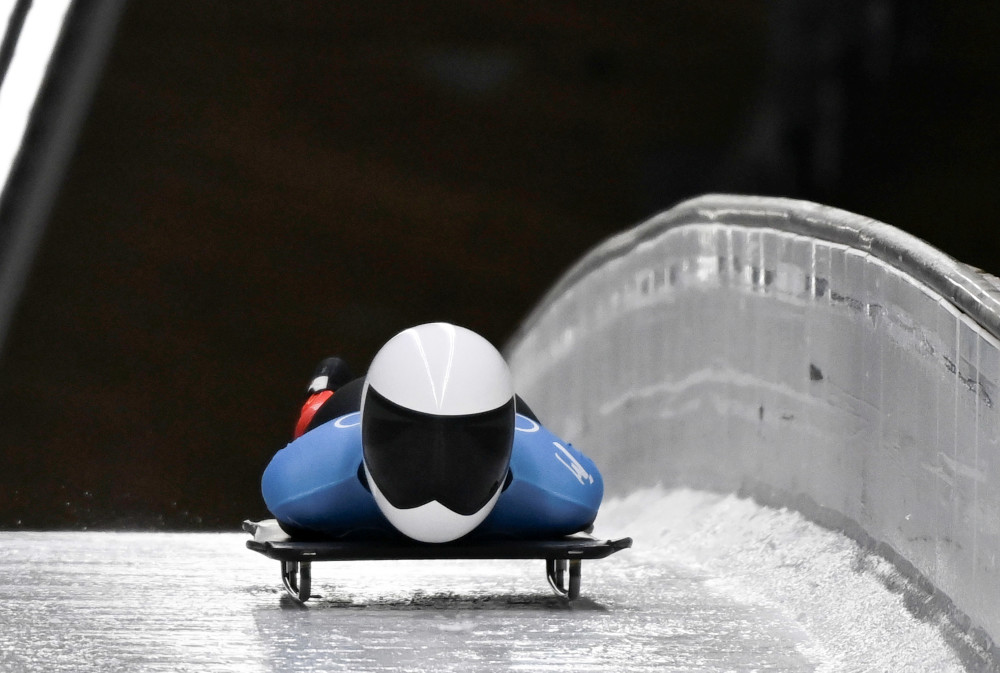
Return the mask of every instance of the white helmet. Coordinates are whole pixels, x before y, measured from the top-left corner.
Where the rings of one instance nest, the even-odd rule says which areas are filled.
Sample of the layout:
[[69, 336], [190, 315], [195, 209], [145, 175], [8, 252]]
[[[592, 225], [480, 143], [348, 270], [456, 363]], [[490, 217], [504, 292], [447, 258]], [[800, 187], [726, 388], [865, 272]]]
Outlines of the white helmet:
[[365, 382], [361, 408], [364, 469], [376, 504], [394, 527], [407, 536], [423, 542], [447, 542], [465, 535], [481, 523], [494, 507], [507, 476], [514, 434], [515, 397], [510, 372], [500, 353], [482, 337], [472, 331], [446, 323], [430, 323], [407, 329], [389, 340], [373, 359]]

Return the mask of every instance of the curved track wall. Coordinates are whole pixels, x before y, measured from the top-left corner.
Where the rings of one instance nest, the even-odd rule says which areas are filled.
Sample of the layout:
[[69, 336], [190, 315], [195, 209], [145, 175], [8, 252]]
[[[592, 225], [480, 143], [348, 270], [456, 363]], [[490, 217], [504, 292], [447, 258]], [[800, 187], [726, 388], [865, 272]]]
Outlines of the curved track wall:
[[507, 349], [520, 392], [552, 427], [598, 460], [611, 495], [657, 484], [746, 493], [773, 505], [793, 507], [876, 548], [914, 578], [990, 649], [1000, 635], [1000, 342], [1000, 296], [994, 280], [887, 225], [835, 209], [786, 199], [708, 195], [682, 204], [602, 244], [569, 270], [521, 327]]

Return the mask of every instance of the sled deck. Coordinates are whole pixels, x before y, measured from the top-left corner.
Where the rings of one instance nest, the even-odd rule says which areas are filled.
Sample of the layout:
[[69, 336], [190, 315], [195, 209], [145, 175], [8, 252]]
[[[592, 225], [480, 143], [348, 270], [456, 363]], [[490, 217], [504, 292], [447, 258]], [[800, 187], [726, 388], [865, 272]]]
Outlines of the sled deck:
[[580, 596], [581, 564], [583, 560], [600, 559], [632, 546], [632, 538], [602, 540], [580, 533], [560, 538], [515, 540], [504, 539], [460, 540], [452, 543], [428, 544], [403, 539], [298, 541], [290, 539], [273, 519], [259, 522], [245, 521], [242, 528], [254, 537], [246, 543], [247, 548], [280, 562], [282, 583], [290, 596], [301, 603], [311, 598], [311, 566], [313, 562], [335, 561], [382, 560], [473, 559], [545, 559], [547, 580], [556, 594], [572, 601]]

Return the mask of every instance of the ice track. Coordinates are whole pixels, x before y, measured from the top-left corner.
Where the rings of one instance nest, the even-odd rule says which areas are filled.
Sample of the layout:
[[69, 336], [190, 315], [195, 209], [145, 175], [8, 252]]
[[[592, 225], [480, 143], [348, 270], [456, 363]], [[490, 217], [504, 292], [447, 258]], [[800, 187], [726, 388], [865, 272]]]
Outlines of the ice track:
[[893, 571], [886, 563], [862, 554], [851, 540], [808, 523], [795, 513], [771, 510], [733, 496], [652, 489], [606, 503], [597, 533], [633, 535], [636, 546], [609, 559], [584, 563], [583, 598], [570, 606], [550, 593], [540, 561], [323, 563], [314, 566], [314, 599], [304, 609], [282, 595], [277, 564], [245, 549], [242, 534], [88, 533], [2, 533], [0, 541], [0, 671], [495, 671], [499, 670], [554, 671], [959, 671], [962, 666], [935, 626], [910, 617], [900, 592], [886, 588]]

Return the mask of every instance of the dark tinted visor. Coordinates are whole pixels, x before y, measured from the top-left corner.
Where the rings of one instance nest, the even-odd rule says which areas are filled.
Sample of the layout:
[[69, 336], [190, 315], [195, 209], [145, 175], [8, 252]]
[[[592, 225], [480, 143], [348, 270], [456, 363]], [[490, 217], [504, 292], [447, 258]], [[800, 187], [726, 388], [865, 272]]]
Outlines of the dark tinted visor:
[[393, 506], [402, 509], [414, 508], [435, 500], [456, 513], [467, 516], [479, 512], [502, 485], [508, 470], [514, 433], [514, 399], [495, 409], [476, 414], [449, 416], [420, 413], [397, 405], [369, 386], [365, 400], [362, 423], [362, 437], [365, 463], [377, 487]]

